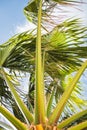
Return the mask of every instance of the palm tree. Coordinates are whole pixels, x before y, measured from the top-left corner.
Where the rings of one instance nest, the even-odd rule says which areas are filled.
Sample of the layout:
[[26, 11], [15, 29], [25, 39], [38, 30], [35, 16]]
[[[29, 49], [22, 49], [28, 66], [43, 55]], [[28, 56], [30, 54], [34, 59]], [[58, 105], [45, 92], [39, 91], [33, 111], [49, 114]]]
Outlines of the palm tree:
[[[57, 122], [63, 109], [65, 104], [73, 89], [82, 73], [86, 67], [87, 66], [87, 62], [86, 61], [78, 72], [72, 83], [71, 81], [71, 88], [67, 88], [69, 89], [69, 91], [67, 95], [67, 90], [64, 91], [60, 86], [62, 82], [61, 81], [62, 78], [64, 80], [65, 75], [77, 70], [78, 70], [79, 66], [81, 66], [82, 61], [81, 58], [86, 58], [87, 54], [86, 51], [87, 47], [85, 46], [84, 46], [86, 41], [86, 28], [84, 27], [80, 27], [77, 20], [78, 19], [65, 21], [57, 26], [47, 34], [41, 36], [41, 26], [44, 27], [41, 24], [41, 13], [44, 17], [44, 12], [47, 16], [46, 10], [47, 9], [43, 10], [42, 6], [42, 2], [41, 0], [39, 4], [38, 1], [33, 1], [28, 4], [27, 9], [28, 7], [31, 11], [32, 12], [33, 7], [36, 7], [36, 11], [34, 10], [34, 16], [35, 18], [38, 14], [38, 27], [36, 35], [33, 31], [31, 32], [26, 32], [19, 35], [15, 36], [12, 38], [6, 43], [2, 45], [1, 46], [1, 50], [0, 54], [1, 60], [0, 67], [1, 65], [1, 75], [2, 79], [4, 79], [12, 94], [16, 102], [24, 117], [27, 124], [27, 126], [22, 123], [17, 119], [10, 114], [3, 106], [0, 106], [0, 111], [7, 119], [11, 121], [12, 124], [19, 130], [21, 129], [26, 130], [28, 125], [33, 122], [35, 124], [31, 127], [34, 128], [39, 129], [45, 129], [49, 129], [52, 125], [53, 129], [58, 128], [62, 128], [61, 129], [66, 126], [67, 122], [67, 120], [65, 124], [63, 122], [61, 123], [57, 126]], [[35, 117], [34, 119], [32, 115], [19, 97], [14, 88], [14, 82], [12, 82], [13, 77], [6, 72], [3, 68], [3, 67], [8, 68], [14, 71], [15, 69], [18, 70], [27, 72], [28, 70], [31, 74], [35, 71], [36, 78], [35, 79], [35, 105], [34, 103], [35, 109]], [[47, 83], [49, 89], [51, 87], [50, 91], [53, 91], [49, 100], [48, 106], [47, 109], [47, 114], [45, 117], [45, 112], [44, 91], [43, 72], [47, 81], [47, 78], [51, 79], [50, 84], [50, 85]], [[63, 94], [62, 98], [58, 102], [55, 108], [52, 113], [51, 107], [53, 102], [53, 98], [55, 94], [55, 92], [56, 86], [54, 89], [53, 86], [56, 82], [58, 84], [56, 89], [60, 89]], [[69, 119], [69, 123], [79, 117], [85, 114], [86, 114], [86, 110], [74, 116]], [[86, 127], [86, 122], [83, 122], [83, 128]], [[54, 2], [55, 7], [56, 6], [57, 2]], [[49, 2], [49, 6], [49, 7], [53, 7], [50, 4]], [[64, 5], [66, 2], [62, 1]], [[48, 7], [46, 4], [46, 6], [48, 11]], [[81, 126], [77, 126], [78, 129]], [[36, 51], [36, 57], [35, 54], [35, 49]], [[77, 129], [75, 128], [69, 128], [72, 129]], [[48, 4], [48, 1], [45, 2]], [[45, 4], [46, 3], [43, 3], [44, 6]], [[85, 40], [81, 40], [84, 38]], [[42, 41], [42, 45], [41, 47], [41, 43]], [[41, 12], [42, 9], [42, 14]], [[75, 28], [74, 30], [72, 29]], [[35, 63], [36, 60], [36, 65]], [[76, 116], [79, 115], [78, 117]], [[48, 119], [45, 118], [47, 117]]]
[[[56, 87], [55, 93], [56, 91], [55, 98], [57, 102], [58, 96], [60, 96], [64, 91], [62, 80], [63, 82], [65, 77], [65, 76], [69, 74], [74, 71], [76, 71], [81, 64], [82, 60], [81, 58], [87, 58], [87, 46], [85, 46], [86, 38], [86, 33], [85, 35], [86, 29], [85, 27], [80, 25], [79, 19], [69, 20], [70, 19], [66, 20], [60, 24], [59, 24], [50, 32], [42, 36], [42, 51], [45, 61], [44, 69], [45, 73], [44, 74], [46, 83], [45, 81], [46, 90], [48, 90], [49, 87], [49, 91], [47, 91], [47, 95], [50, 95], [54, 85]], [[28, 72], [32, 75], [33, 73], [33, 77], [34, 79], [35, 63], [35, 49], [36, 39], [36, 35], [35, 31], [30, 31], [32, 32], [25, 32], [17, 35], [13, 37], [8, 41], [2, 45], [1, 46], [1, 58], [4, 59], [2, 56], [2, 54], [5, 58], [5, 60], [1, 60], [1, 62], [3, 61], [3, 67], [8, 68], [11, 70], [18, 70]], [[29, 86], [34, 93], [34, 87]], [[31, 86], [34, 86], [34, 81], [35, 80], [31, 81], [33, 85]], [[8, 56], [7, 54], [5, 55], [6, 49], [8, 52]], [[34, 100], [32, 98], [32, 104], [34, 104]], [[30, 95], [29, 95], [31, 99], [31, 92], [29, 92]], [[11, 52], [10, 50], [11, 46], [12, 46]], [[24, 8], [26, 9], [28, 6]], [[48, 79], [49, 77], [49, 81], [48, 83]], [[83, 102], [82, 105], [83, 107]], [[73, 33], [74, 31], [74, 35]], [[3, 49], [3, 53], [2, 51]]]

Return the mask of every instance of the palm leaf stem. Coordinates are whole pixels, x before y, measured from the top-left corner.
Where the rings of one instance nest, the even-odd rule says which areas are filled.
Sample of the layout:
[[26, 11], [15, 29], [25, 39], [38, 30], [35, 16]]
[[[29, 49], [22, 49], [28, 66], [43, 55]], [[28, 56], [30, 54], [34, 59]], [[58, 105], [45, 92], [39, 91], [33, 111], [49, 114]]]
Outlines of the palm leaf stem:
[[42, 63], [41, 48], [41, 21], [42, 7], [42, 0], [40, 0], [38, 10], [38, 18], [37, 33], [36, 48], [36, 84], [35, 84], [36, 86], [35, 91], [36, 89], [35, 94], [35, 100], [36, 98], [35, 105], [35, 124], [44, 123], [45, 121], [45, 112], [44, 97], [44, 89], [43, 80]]
[[47, 116], [49, 119], [50, 114], [51, 116], [51, 111], [53, 102], [55, 91], [55, 86], [52, 91], [52, 93], [49, 100], [47, 107]]
[[63, 111], [65, 105], [73, 90], [75, 88], [76, 84], [81, 76], [81, 75], [86, 68], [87, 66], [87, 61], [85, 61], [82, 66], [77, 73], [70, 84], [66, 89], [64, 93], [63, 94], [63, 95], [58, 103], [56, 107], [49, 118], [48, 124], [50, 125], [54, 124], [54, 126], [57, 122], [60, 116], [62, 111]]
[[18, 130], [28, 130], [28, 129], [25, 125], [25, 123], [24, 125], [21, 121], [20, 123], [20, 120], [19, 120], [14, 116], [5, 108], [2, 106], [0, 106], [0, 113], [4, 115]]
[[13, 95], [16, 102], [23, 115], [24, 116], [27, 123], [28, 125], [30, 121], [31, 124], [34, 120], [32, 115], [27, 108], [24, 103], [19, 96], [16, 91], [14, 87], [14, 86], [10, 80], [10, 78], [4, 70], [2, 67], [2, 73], [5, 80], [7, 84], [11, 91], [12, 95]]
[[87, 109], [85, 110], [73, 115], [73, 116], [70, 117], [58, 124], [60, 125], [56, 126], [59, 128], [62, 128], [69, 124], [78, 119], [84, 115], [87, 114]]
[[87, 129], [87, 124], [87, 120], [83, 122], [78, 124], [78, 125], [68, 128], [68, 130], [81, 130], [85, 128], [86, 128], [85, 130]]

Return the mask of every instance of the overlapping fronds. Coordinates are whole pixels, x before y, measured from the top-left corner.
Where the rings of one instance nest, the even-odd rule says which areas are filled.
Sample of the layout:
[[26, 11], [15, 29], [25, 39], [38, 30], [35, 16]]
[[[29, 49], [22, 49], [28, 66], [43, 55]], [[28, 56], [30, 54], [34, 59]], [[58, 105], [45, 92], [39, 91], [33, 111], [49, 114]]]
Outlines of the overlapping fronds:
[[[45, 66], [44, 70], [45, 78], [45, 85], [47, 88], [46, 90], [48, 94], [48, 92], [51, 92], [52, 88], [52, 86], [55, 86], [56, 87], [56, 91], [55, 96], [57, 96], [57, 91], [58, 91], [60, 95], [64, 92], [61, 82], [67, 74], [72, 73], [70, 72], [76, 71], [81, 64], [83, 60], [87, 58], [87, 48], [86, 43], [87, 39], [86, 28], [80, 24], [79, 19], [69, 20], [71, 19], [69, 19], [60, 24], [56, 27], [48, 34], [43, 35], [42, 38], [42, 56], [44, 52], [45, 54], [45, 62], [44, 60]], [[14, 46], [8, 55], [6, 55], [6, 51], [4, 51], [6, 56], [7, 56], [5, 60], [4, 59], [3, 67], [8, 68], [11, 70], [15, 70], [28, 72], [32, 74], [35, 70], [35, 55], [36, 39], [36, 35], [34, 31], [30, 32], [28, 32], [22, 33], [11, 38], [8, 42], [1, 45], [1, 52], [4, 48], [4, 50], [8, 47], [12, 45], [14, 45]], [[33, 83], [35, 82], [31, 81], [33, 85], [35, 84]], [[32, 89], [34, 90], [34, 86]], [[50, 81], [48, 80], [49, 77]], [[51, 84], [52, 84], [54, 85], [50, 85]]]
[[[81, 61], [84, 57], [85, 60], [87, 57], [87, 47], [85, 43], [86, 43], [87, 39], [86, 37], [87, 37], [86, 31], [87, 29], [83, 26], [81, 27], [77, 19], [74, 20], [68, 20], [59, 25], [48, 34], [42, 36], [42, 51], [45, 52], [45, 71], [50, 75], [53, 77], [57, 75], [57, 77], [62, 75], [68, 72], [70, 72], [77, 69], [80, 65]], [[35, 57], [36, 38], [35, 34], [29, 33], [30, 32], [27, 32], [20, 34], [10, 39], [7, 43], [3, 44], [3, 49], [1, 49], [1, 51], [5, 48], [6, 50], [7, 46], [13, 45], [15, 41], [16, 46], [11, 50], [11, 51], [4, 62], [3, 66], [7, 68], [14, 69], [16, 69], [24, 71], [32, 71], [33, 67], [34, 69]], [[50, 68], [51, 66], [51, 70]], [[55, 70], [56, 68], [56, 72]]]
[[[78, 0], [45, 0], [44, 2], [43, 0], [42, 13], [42, 25], [43, 29], [45, 29], [47, 31], [51, 30], [51, 29], [61, 22], [63, 22], [66, 17], [70, 17], [68, 15], [68, 13], [65, 9], [65, 12], [63, 7], [67, 7], [66, 8], [70, 6], [74, 7], [79, 8], [78, 6], [83, 3], [81, 0], [76, 1]], [[35, 24], [36, 26], [37, 22], [37, 18], [38, 6], [39, 5], [38, 2], [40, 1], [36, 0], [31, 0], [27, 3], [29, 4], [24, 8], [24, 13], [29, 21]]]

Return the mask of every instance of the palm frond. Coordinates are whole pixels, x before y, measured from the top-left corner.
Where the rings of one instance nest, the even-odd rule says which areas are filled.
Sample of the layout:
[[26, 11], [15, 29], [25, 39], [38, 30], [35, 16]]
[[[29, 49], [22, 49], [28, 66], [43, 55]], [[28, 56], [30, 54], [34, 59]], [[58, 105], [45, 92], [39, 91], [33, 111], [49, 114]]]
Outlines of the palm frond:
[[54, 121], [54, 124], [57, 123], [58, 120], [61, 114], [62, 109], [63, 110], [66, 103], [71, 94], [73, 88], [74, 89], [76, 85], [76, 84], [81, 76], [81, 75], [87, 67], [87, 61], [85, 61], [82, 66], [80, 70], [79, 68], [79, 70], [75, 76], [72, 81], [69, 85], [66, 90], [63, 94], [60, 100], [52, 113], [52, 114], [49, 118], [48, 124], [52, 124]]
[[85, 115], [86, 115], [87, 111], [87, 110], [82, 110], [84, 111], [77, 112], [77, 114], [75, 114], [67, 119], [66, 119], [59, 124], [58, 127], [59, 128], [63, 128], [63, 127], [68, 125], [72, 122], [73, 122], [82, 117]]
[[32, 115], [28, 110], [26, 106], [19, 96], [15, 89], [15, 87], [13, 83], [12, 84], [13, 79], [12, 81], [11, 76], [9, 76], [9, 74], [4, 71], [6, 70], [2, 69], [2, 73], [4, 80], [5, 78], [6, 83], [8, 86], [13, 96], [15, 101], [17, 104], [25, 119], [28, 124], [30, 124], [28, 123], [33, 121], [33, 116]]
[[[46, 81], [45, 84], [47, 93], [49, 88], [50, 91], [52, 87], [51, 85], [50, 87], [50, 83], [54, 83], [53, 84], [55, 87], [56, 88], [55, 99], [57, 99], [57, 91], [61, 92], [60, 93], [60, 96], [64, 91], [64, 90], [61, 84], [61, 79], [64, 80], [64, 78], [66, 75], [71, 73], [77, 70], [80, 66], [83, 61], [84, 58], [84, 61], [87, 57], [87, 48], [86, 44], [87, 40], [87, 28], [80, 24], [79, 19], [75, 19], [73, 20], [69, 19], [60, 24], [56, 27], [48, 34], [42, 35], [42, 52], [45, 52], [45, 59], [44, 64], [45, 62], [44, 70], [45, 80], [51, 79], [50, 80], [49, 85]], [[3, 49], [10, 45], [15, 43], [15, 45], [5, 60], [4, 59], [3, 67], [8, 68], [11, 70], [15, 71], [15, 70], [28, 72], [32, 75], [35, 70], [35, 60], [36, 62], [35, 56], [36, 40], [36, 36], [35, 32], [31, 31], [33, 32], [25, 32], [15, 36], [10, 39], [9, 40], [8, 42], [4, 43], [1, 47], [1, 49], [3, 45]], [[31, 100], [30, 104], [34, 105], [33, 99], [32, 97], [32, 102]], [[32, 80], [32, 84], [34, 85], [34, 83]], [[71, 106], [73, 105], [70, 102]], [[32, 89], [34, 90], [34, 86]]]
[[[85, 3], [80, 0], [76, 1], [78, 0], [50, 0], [52, 1], [48, 0], [44, 0], [46, 1], [43, 1], [42, 12], [42, 28], [46, 30], [47, 31], [48, 29], [48, 31], [54, 27], [61, 22], [63, 22], [66, 17], [70, 17], [69, 16], [66, 10], [64, 12], [64, 8], [62, 10], [62, 7], [64, 7], [68, 8], [66, 7], [72, 6], [73, 8], [75, 7], [79, 9], [79, 7], [77, 7], [81, 4], [83, 4]], [[37, 21], [38, 4], [39, 1], [31, 0], [27, 3], [29, 4], [24, 8], [24, 13], [28, 20], [36, 25]], [[57, 13], [58, 15], [58, 16], [56, 15]]]
[[27, 130], [27, 128], [25, 124], [24, 124], [14, 116], [12, 116], [14, 115], [10, 113], [5, 107], [0, 105], [0, 113], [2, 113], [10, 122], [11, 123], [15, 126], [14, 127], [18, 128], [16, 129]]
[[[87, 58], [87, 48], [86, 44], [87, 40], [87, 33], [86, 35], [87, 28], [86, 28], [79, 23], [78, 19], [74, 19], [76, 20], [68, 20], [59, 25], [48, 34], [42, 36], [42, 50], [45, 51], [45, 71], [50, 75], [53, 77], [53, 75], [55, 75], [59, 76], [68, 72], [70, 73], [72, 71], [78, 68], [79, 67], [82, 61], [82, 60]], [[35, 51], [36, 43], [35, 45], [36, 39], [36, 35], [28, 32], [26, 32], [21, 34], [20, 34], [10, 39], [7, 43], [3, 44], [3, 49], [5, 45], [6, 46], [10, 46], [9, 45], [14, 43], [14, 41], [16, 45], [9, 55], [6, 59], [3, 65], [4, 67], [12, 69], [17, 69], [23, 71], [30, 71], [30, 72], [36, 67], [34, 66], [35, 60]], [[50, 71], [50, 67], [54, 69]], [[57, 68], [56, 70], [55, 72], [55, 68]]]

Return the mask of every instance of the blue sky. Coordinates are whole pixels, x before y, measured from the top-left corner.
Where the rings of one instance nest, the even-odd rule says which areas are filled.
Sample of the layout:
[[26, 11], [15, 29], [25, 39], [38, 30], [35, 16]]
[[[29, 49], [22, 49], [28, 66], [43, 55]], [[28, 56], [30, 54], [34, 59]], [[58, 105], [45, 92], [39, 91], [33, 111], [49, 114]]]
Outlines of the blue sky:
[[23, 8], [27, 5], [28, 1], [29, 0], [0, 0], [0, 43], [2, 43], [8, 40], [14, 33], [14, 31], [16, 27], [17, 26], [21, 24], [24, 24], [26, 18], [25, 17], [23, 13]]
[[[23, 31], [24, 29], [28, 28], [29, 24], [28, 26], [28, 22], [26, 22], [26, 18], [23, 13], [23, 9], [27, 4], [29, 0], [0, 0], [0, 44], [6, 41], [12, 36], [16, 33], [19, 32]], [[73, 14], [71, 15], [75, 15], [76, 12], [80, 12], [76, 14], [78, 14], [85, 18], [86, 22], [85, 20], [85, 24], [87, 21], [87, 10], [86, 5], [87, 7], [86, 3], [83, 7], [83, 5], [81, 5], [81, 9], [83, 9], [83, 13], [82, 11], [74, 10], [74, 13], [72, 10]]]

